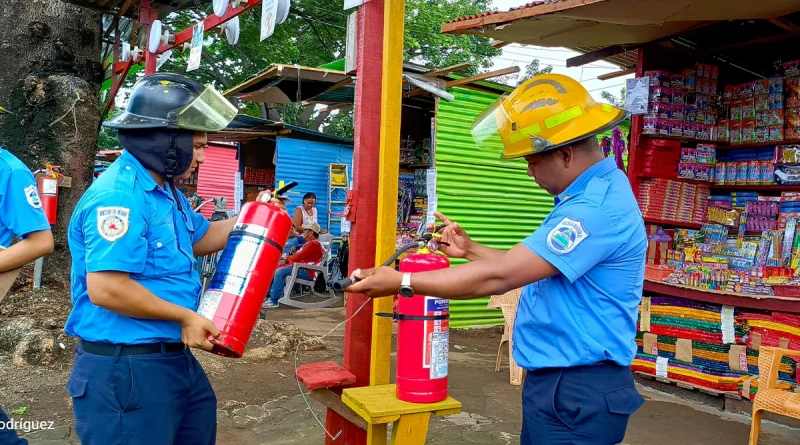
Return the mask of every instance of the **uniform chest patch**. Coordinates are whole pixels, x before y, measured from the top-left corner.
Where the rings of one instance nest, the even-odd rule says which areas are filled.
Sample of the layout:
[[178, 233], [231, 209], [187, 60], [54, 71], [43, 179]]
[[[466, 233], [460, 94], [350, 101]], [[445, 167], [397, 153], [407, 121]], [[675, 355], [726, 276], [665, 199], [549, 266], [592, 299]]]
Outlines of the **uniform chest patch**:
[[27, 201], [33, 208], [38, 209], [42, 208], [42, 203], [38, 191], [37, 187], [34, 185], [30, 185], [24, 189], [25, 196]]
[[101, 236], [108, 241], [112, 242], [124, 236], [128, 229], [129, 225], [129, 219], [130, 209], [122, 207], [101, 207], [97, 209], [98, 232]]
[[575, 221], [565, 216], [548, 234], [547, 239], [548, 248], [557, 254], [565, 254], [570, 252], [574, 249], [585, 239], [589, 236], [581, 221]]

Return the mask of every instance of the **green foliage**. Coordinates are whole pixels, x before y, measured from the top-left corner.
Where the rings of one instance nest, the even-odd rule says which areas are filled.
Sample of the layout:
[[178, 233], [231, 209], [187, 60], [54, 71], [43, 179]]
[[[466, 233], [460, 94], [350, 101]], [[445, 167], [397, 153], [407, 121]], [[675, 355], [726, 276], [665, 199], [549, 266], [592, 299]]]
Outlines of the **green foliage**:
[[616, 96], [606, 91], [602, 91], [600, 94], [601, 97], [609, 103], [616, 106], [623, 107], [625, 103], [626, 97], [626, 87], [621, 88], [619, 97]]
[[[102, 127], [98, 135], [98, 151], [117, 150], [123, 149], [122, 148], [117, 138], [117, 130], [104, 127]], [[116, 108], [109, 112], [106, 118], [108, 121], [118, 115], [123, 110]]]
[[[176, 50], [158, 71], [181, 74], [212, 85], [219, 90], [227, 90], [246, 81], [276, 63], [317, 67], [345, 56], [347, 16], [351, 11], [343, 10], [343, 0], [298, 0], [293, 2], [287, 21], [276, 26], [273, 35], [264, 41], [260, 40], [260, 6], [240, 16], [240, 35], [237, 45], [231, 46], [218, 30], [206, 30], [200, 67], [190, 72], [186, 71], [189, 53]], [[488, 38], [441, 34], [440, 29], [442, 24], [453, 19], [483, 12], [490, 9], [490, 0], [406, 0], [405, 60], [437, 67], [447, 66], [470, 61], [474, 66], [459, 73], [466, 75], [476, 74], [480, 68], [490, 68], [492, 57], [501, 54], [500, 50], [492, 48]], [[165, 26], [174, 32], [188, 28], [212, 13], [211, 2], [203, 2], [201, 8], [172, 14], [163, 21]], [[331, 114], [322, 126], [327, 132], [344, 137], [352, 137], [352, 111]], [[301, 122], [302, 107], [293, 104], [275, 105], [284, 123], [307, 127], [313, 116], [305, 122]], [[241, 113], [256, 117], [262, 117], [258, 104], [242, 101], [238, 105]], [[130, 88], [143, 72], [126, 79], [126, 86]], [[110, 146], [112, 140], [101, 135], [101, 147]]]
[[341, 111], [331, 116], [328, 120], [328, 124], [323, 130], [325, 133], [338, 136], [343, 138], [352, 139], [354, 136], [354, 114], [353, 110], [344, 110], [346, 111]]
[[24, 406], [18, 408], [11, 411], [10, 412], [11, 415], [23, 415], [28, 414], [29, 410], [28, 406]]
[[537, 75], [542, 74], [547, 74], [552, 72], [553, 68], [550, 64], [544, 67], [540, 67], [540, 63], [538, 59], [533, 59], [530, 64], [527, 65], [525, 73], [519, 78], [517, 85], [521, 85], [521, 84]]
[[406, 0], [405, 47], [406, 60], [423, 63], [438, 67], [444, 67], [467, 62], [473, 63], [473, 67], [460, 71], [459, 74], [468, 75], [476, 74], [480, 68], [491, 68], [493, 56], [501, 55], [501, 51], [492, 47], [489, 39], [476, 36], [445, 34], [440, 33], [441, 25], [456, 18], [483, 13], [490, 9], [490, 0]]

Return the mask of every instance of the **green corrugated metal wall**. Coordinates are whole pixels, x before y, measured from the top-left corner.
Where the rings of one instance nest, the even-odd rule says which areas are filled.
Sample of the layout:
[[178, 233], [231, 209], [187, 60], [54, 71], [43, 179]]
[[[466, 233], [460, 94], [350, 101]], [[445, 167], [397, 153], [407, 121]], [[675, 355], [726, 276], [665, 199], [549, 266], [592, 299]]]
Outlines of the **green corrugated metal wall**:
[[[509, 249], [521, 241], [538, 227], [553, 207], [553, 198], [538, 186], [526, 173], [527, 164], [523, 161], [508, 162], [499, 160], [499, 151], [492, 153], [479, 151], [472, 140], [469, 129], [475, 117], [496, 100], [498, 95], [457, 88], [448, 91], [456, 96], [454, 101], [438, 100], [435, 143], [435, 162], [437, 170], [438, 210], [461, 225], [474, 240], [491, 247], [501, 249]], [[500, 311], [486, 309], [488, 298], [465, 301], [451, 301], [451, 327], [462, 327], [502, 325], [504, 320]], [[454, 260], [452, 264], [459, 264], [464, 261]]]

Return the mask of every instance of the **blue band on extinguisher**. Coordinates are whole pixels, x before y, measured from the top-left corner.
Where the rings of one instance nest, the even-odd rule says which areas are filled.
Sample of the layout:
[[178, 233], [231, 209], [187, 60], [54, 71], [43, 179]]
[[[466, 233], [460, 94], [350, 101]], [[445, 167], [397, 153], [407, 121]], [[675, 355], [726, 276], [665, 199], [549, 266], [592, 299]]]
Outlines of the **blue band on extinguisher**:
[[271, 246], [275, 248], [283, 253], [284, 247], [280, 245], [274, 241], [262, 235], [256, 235], [251, 232], [247, 232], [246, 230], [239, 229], [231, 232], [231, 235], [237, 235], [250, 237], [265, 242]]
[[402, 320], [425, 321], [430, 321], [445, 320], [449, 319], [449, 314], [426, 316], [421, 316], [409, 315], [394, 313], [377, 313], [374, 315], [381, 317], [392, 318], [396, 320]]

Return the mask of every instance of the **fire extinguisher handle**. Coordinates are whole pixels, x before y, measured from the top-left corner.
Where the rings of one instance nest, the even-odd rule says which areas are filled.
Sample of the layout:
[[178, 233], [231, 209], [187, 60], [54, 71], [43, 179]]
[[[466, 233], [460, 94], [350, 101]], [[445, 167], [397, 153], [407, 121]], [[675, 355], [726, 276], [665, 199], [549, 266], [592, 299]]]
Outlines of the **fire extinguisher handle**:
[[275, 197], [279, 197], [291, 189], [297, 186], [299, 182], [295, 181], [292, 181], [281, 188], [275, 191]]

